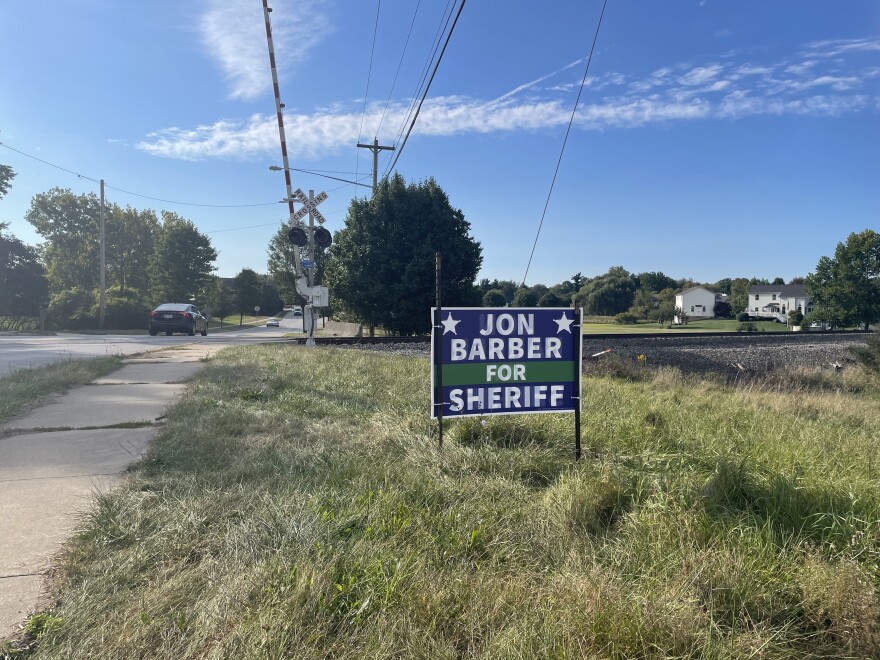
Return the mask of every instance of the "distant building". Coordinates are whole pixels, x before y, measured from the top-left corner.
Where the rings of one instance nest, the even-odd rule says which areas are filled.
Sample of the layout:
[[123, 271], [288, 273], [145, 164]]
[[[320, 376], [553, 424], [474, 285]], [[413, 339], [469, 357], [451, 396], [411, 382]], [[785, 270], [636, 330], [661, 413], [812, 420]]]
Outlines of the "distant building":
[[[716, 294], [700, 286], [696, 286], [685, 289], [675, 296], [675, 307], [690, 319], [703, 318], [714, 318], [714, 307], [716, 299]], [[681, 323], [683, 319], [677, 314], [674, 320], [675, 323]]]
[[750, 317], [765, 320], [772, 320], [787, 323], [788, 319], [788, 313], [794, 309], [806, 315], [813, 311], [813, 307], [803, 284], [793, 284], [791, 285], [756, 285], [751, 287], [748, 294], [749, 302], [746, 311]]

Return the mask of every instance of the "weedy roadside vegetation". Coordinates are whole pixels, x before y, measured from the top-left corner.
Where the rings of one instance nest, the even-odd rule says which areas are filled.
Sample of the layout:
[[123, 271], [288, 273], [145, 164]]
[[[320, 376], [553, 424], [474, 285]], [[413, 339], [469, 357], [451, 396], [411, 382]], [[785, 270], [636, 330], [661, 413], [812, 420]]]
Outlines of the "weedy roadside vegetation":
[[861, 387], [812, 387], [727, 383], [638, 367], [638, 378], [595, 375], [584, 380], [583, 460], [574, 463], [572, 416], [546, 415], [462, 419], [447, 425], [443, 451], [437, 449], [436, 424], [429, 420], [428, 360], [361, 351], [272, 345], [230, 349], [205, 366], [126, 485], [97, 498], [60, 566], [58, 603], [32, 654], [36, 658], [77, 657], [87, 650], [99, 658], [296, 658], [863, 657], [880, 657], [880, 459], [878, 445], [880, 383], [863, 373]]
[[112, 372], [121, 366], [121, 358], [114, 356], [83, 360], [73, 360], [35, 368], [18, 370], [0, 378], [0, 424], [40, 404], [45, 397], [65, 392], [71, 388], [86, 384], [97, 378]]

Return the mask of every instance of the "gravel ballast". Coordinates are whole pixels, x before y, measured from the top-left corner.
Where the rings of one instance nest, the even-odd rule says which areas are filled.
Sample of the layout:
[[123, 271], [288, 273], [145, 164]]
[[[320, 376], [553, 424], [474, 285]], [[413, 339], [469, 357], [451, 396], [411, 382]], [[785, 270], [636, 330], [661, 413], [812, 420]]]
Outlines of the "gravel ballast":
[[[723, 336], [703, 336], [699, 335], [652, 337], [629, 336], [625, 337], [584, 337], [583, 358], [589, 362], [591, 355], [610, 348], [612, 354], [634, 359], [643, 354], [649, 365], [675, 366], [687, 373], [728, 373], [742, 371], [764, 372], [781, 367], [809, 367], [832, 368], [854, 363], [849, 349], [854, 346], [864, 346], [868, 335], [860, 333], [771, 333], [752, 333]], [[344, 347], [414, 356], [430, 356], [430, 345], [426, 343], [353, 344]]]

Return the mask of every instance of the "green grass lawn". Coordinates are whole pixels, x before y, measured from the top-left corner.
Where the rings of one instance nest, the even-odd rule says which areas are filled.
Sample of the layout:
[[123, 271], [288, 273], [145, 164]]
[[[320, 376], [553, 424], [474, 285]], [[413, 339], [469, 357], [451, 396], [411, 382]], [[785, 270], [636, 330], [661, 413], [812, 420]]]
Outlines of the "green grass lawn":
[[511, 416], [450, 421], [438, 452], [435, 423], [429, 420], [428, 360], [341, 349], [269, 345], [230, 349], [211, 361], [197, 377], [127, 484], [99, 496], [68, 548], [57, 576], [58, 606], [31, 627], [42, 633], [32, 657], [183, 658], [721, 658], [880, 657], [880, 404], [880, 384], [849, 371], [842, 375], [796, 372], [735, 388], [713, 380], [687, 380], [673, 371], [637, 371], [633, 381], [598, 375], [585, 378], [582, 461], [574, 463], [572, 415]]
[[45, 397], [63, 393], [74, 387], [86, 384], [119, 368], [122, 363], [119, 357], [100, 358], [62, 362], [42, 367], [18, 370], [0, 379], [0, 424], [40, 404]]

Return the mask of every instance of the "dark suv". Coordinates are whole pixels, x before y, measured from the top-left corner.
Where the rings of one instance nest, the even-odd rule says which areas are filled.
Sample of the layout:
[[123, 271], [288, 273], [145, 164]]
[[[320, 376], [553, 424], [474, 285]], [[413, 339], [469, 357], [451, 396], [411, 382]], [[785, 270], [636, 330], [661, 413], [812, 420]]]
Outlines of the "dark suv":
[[191, 336], [198, 332], [203, 336], [207, 336], [207, 320], [193, 305], [187, 304], [168, 303], [160, 305], [150, 313], [149, 324], [149, 334], [154, 337], [160, 332], [164, 331], [166, 335], [170, 335], [174, 332], [184, 332]]

